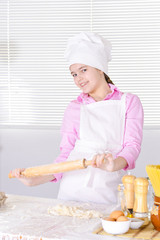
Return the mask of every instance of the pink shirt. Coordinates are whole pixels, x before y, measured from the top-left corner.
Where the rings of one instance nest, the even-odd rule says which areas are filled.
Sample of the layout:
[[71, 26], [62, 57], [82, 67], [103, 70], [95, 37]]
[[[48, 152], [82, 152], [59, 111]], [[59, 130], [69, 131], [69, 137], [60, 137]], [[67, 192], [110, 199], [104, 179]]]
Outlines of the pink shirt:
[[[135, 166], [135, 162], [139, 155], [141, 149], [141, 145], [143, 132], [143, 118], [144, 120], [143, 108], [139, 98], [135, 95], [127, 93], [126, 98], [126, 109], [125, 124], [123, 148], [121, 152], [117, 155], [125, 158], [128, 164], [128, 166], [124, 169], [133, 169]], [[61, 151], [60, 155], [56, 158], [55, 163], [66, 161], [71, 151], [74, 147], [76, 140], [79, 139], [80, 117], [80, 108], [81, 104], [90, 104], [96, 101], [87, 94], [81, 93], [76, 100], [71, 101], [65, 111], [62, 125], [61, 129], [61, 133], [62, 137], [60, 145], [60, 151]], [[119, 91], [119, 90], [115, 85], [109, 84], [112, 92], [105, 97], [104, 101], [113, 100], [120, 100], [123, 93]], [[63, 175], [62, 173], [58, 174], [54, 174], [55, 178], [53, 181], [57, 181], [61, 179]]]

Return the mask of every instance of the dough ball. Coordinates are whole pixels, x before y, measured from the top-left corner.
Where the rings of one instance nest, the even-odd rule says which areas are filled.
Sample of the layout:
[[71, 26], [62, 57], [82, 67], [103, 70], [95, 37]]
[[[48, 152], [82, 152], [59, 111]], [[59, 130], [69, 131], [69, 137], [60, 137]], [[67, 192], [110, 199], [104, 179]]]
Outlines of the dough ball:
[[124, 213], [122, 211], [118, 210], [111, 212], [110, 216], [108, 217], [113, 218], [117, 220], [119, 218], [117, 217], [124, 216]]

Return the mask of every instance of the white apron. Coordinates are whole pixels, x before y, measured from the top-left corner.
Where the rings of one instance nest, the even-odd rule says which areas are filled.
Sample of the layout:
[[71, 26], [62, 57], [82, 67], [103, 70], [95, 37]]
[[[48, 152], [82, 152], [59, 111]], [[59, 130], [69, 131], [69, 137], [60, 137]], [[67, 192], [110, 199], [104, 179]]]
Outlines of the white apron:
[[[123, 142], [125, 119], [125, 101], [126, 95], [122, 94], [121, 100], [112, 100], [95, 102], [90, 104], [81, 104], [80, 127], [80, 139], [76, 141], [75, 148], [71, 152], [67, 160], [69, 161], [81, 159], [85, 158], [90, 161], [94, 155], [99, 153], [110, 152], [115, 157], [117, 153], [121, 151]], [[116, 203], [117, 199], [117, 189], [118, 185], [121, 181], [122, 176], [126, 173], [124, 170], [109, 172], [90, 166], [85, 169], [72, 171], [64, 173], [61, 182], [58, 197], [59, 199], [68, 200], [88, 202], [103, 203], [108, 204], [112, 203]]]

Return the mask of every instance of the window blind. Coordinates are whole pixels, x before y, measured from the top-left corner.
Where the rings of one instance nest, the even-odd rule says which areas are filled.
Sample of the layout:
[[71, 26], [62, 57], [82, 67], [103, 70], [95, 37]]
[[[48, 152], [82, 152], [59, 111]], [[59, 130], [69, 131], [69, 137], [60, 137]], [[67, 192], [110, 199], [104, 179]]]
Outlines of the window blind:
[[63, 55], [68, 38], [82, 31], [94, 31], [104, 36], [112, 42], [112, 60], [109, 65], [109, 75], [113, 82], [118, 86], [121, 91], [136, 93], [140, 98], [144, 107], [145, 121], [145, 127], [160, 127], [160, 51], [160, 4], [159, 0], [107, 0], [100, 1], [74, 0], [1, 0], [0, 5], [0, 66], [0, 126], [3, 127], [60, 127], [64, 111], [66, 107], [71, 100], [76, 98], [80, 91], [74, 84], [69, 72]]
[[160, 127], [160, 1], [156, 0], [139, 0], [102, 1], [98, 1], [93, 1], [93, 31], [97, 32], [97, 31], [105, 37], [110, 39], [113, 45], [112, 54], [112, 60], [109, 66], [109, 74], [114, 83], [123, 91], [127, 92], [131, 92], [138, 95], [142, 102], [144, 109], [144, 123], [146, 127]]

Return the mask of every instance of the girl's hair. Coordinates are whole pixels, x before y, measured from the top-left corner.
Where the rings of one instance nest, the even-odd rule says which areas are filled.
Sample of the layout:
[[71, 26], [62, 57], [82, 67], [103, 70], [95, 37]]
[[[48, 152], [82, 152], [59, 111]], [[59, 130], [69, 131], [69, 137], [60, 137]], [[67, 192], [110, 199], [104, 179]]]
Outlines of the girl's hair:
[[114, 85], [114, 84], [107, 74], [104, 73], [105, 78], [106, 82]]

